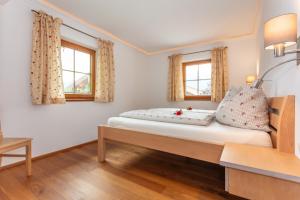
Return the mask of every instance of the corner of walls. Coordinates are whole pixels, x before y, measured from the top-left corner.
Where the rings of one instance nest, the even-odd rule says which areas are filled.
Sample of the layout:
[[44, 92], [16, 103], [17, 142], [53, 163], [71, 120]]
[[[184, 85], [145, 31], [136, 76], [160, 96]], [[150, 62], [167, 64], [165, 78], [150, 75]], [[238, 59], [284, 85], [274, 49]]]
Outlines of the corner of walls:
[[262, 39], [259, 37], [261, 33], [262, 29], [261, 30], [262, 24], [262, 18], [263, 4], [263, 0], [258, 0], [257, 16], [255, 25], [254, 29], [256, 49], [256, 75], [259, 76], [260, 72], [260, 67], [261, 57], [260, 59]]

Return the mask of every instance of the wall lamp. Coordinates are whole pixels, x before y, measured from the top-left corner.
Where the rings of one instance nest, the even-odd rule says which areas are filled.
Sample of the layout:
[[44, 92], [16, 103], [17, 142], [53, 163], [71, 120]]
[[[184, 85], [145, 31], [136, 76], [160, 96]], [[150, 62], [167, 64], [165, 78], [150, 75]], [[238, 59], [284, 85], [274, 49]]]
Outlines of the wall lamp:
[[256, 78], [256, 76], [254, 75], [248, 75], [246, 78], [246, 83], [247, 85], [251, 85], [255, 82]]
[[[274, 50], [274, 57], [281, 57], [287, 54], [300, 53], [300, 49], [290, 50], [287, 51], [285, 48], [289, 46], [293, 45], [297, 43], [297, 14], [291, 13], [275, 17], [267, 21], [264, 26], [264, 46], [266, 50]], [[255, 83], [254, 87], [260, 88], [263, 83], [264, 78], [270, 71], [283, 65], [284, 64], [294, 61], [299, 61], [300, 59], [299, 57], [284, 61], [274, 66], [273, 66], [263, 73], [263, 74]]]

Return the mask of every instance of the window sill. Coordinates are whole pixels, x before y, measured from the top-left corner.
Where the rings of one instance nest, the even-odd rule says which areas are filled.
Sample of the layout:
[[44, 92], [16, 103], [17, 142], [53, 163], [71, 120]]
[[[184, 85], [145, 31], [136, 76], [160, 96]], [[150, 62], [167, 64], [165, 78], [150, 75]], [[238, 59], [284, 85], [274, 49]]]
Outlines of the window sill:
[[210, 101], [211, 100], [211, 96], [185, 96], [184, 99], [186, 101]]
[[95, 100], [93, 99], [66, 99], [67, 102], [84, 102], [91, 101], [91, 102]]
[[76, 102], [89, 101], [93, 101], [95, 100], [94, 96], [90, 95], [80, 95], [70, 94], [66, 94], [65, 97], [67, 102]]

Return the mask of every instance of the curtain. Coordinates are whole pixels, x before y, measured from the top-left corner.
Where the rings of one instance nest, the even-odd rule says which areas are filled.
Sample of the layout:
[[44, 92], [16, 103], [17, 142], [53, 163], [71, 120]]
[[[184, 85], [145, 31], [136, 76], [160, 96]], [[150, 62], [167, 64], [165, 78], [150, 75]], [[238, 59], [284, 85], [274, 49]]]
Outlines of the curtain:
[[168, 100], [171, 101], [183, 101], [184, 99], [184, 93], [182, 65], [182, 56], [180, 55], [173, 55], [169, 57], [169, 65], [168, 84]]
[[63, 83], [62, 76], [62, 70], [60, 52], [61, 47], [60, 28], [62, 22], [59, 18], [54, 19], [53, 17], [46, 14], [42, 12], [37, 12], [39, 13], [34, 13], [32, 48], [31, 78], [31, 88], [32, 104], [54, 104], [65, 103], [65, 99]]
[[98, 102], [111, 102], [114, 100], [114, 96], [115, 74], [114, 58], [113, 49], [113, 43], [109, 41], [99, 40], [99, 49], [98, 49], [96, 54], [97, 56], [96, 61], [97, 59], [96, 70], [96, 76], [95, 97], [95, 101]]
[[211, 101], [214, 102], [219, 102], [224, 98], [225, 94], [228, 89], [228, 73], [227, 54], [227, 50], [226, 46], [221, 48], [216, 48], [212, 50], [211, 60], [212, 66], [212, 76], [211, 93], [212, 91], [211, 97]]

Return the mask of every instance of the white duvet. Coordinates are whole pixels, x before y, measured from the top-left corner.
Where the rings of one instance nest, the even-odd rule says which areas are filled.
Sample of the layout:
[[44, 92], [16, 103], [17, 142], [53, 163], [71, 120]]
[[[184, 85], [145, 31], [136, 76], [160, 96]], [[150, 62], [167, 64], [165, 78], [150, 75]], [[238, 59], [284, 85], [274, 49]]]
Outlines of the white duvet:
[[130, 118], [144, 120], [155, 121], [172, 123], [183, 124], [195, 125], [206, 126], [210, 124], [214, 118], [215, 114], [215, 111], [207, 110], [189, 110], [183, 109], [181, 115], [176, 115], [175, 112], [179, 109], [173, 108], [155, 108], [157, 109], [136, 110], [125, 112], [120, 114], [120, 117]]

